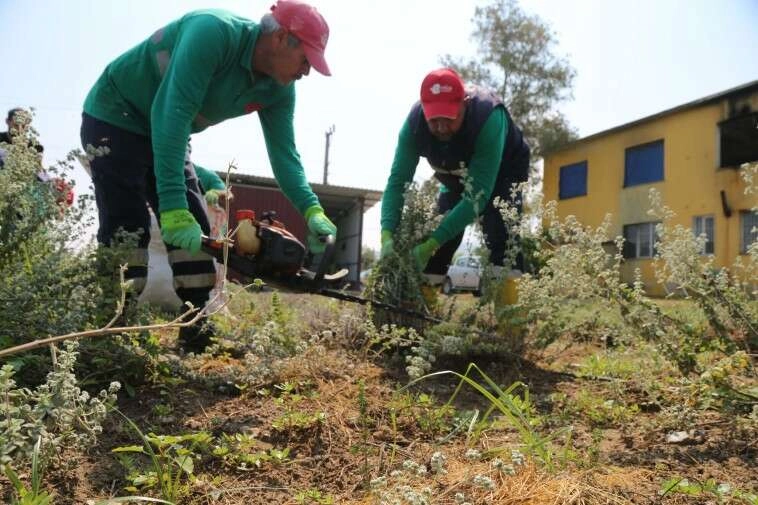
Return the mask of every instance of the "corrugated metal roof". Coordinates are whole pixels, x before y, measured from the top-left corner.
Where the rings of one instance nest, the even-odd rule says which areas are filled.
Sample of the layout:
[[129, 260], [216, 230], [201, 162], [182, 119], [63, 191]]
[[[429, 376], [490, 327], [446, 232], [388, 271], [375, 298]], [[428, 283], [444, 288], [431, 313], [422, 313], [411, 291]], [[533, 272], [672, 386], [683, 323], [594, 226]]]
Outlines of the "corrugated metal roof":
[[[331, 197], [357, 199], [361, 197], [364, 201], [364, 210], [367, 210], [380, 201], [382, 196], [381, 191], [350, 187], [333, 185], [326, 185], [315, 183], [310, 184], [317, 196], [322, 197]], [[234, 174], [233, 172], [230, 176], [230, 183], [279, 189], [279, 185], [274, 178], [245, 174]], [[226, 172], [217, 172], [223, 180], [226, 176]]]
[[545, 154], [545, 157], [563, 150], [571, 148], [581, 143], [591, 140], [657, 119], [675, 113], [702, 106], [707, 105], [713, 102], [722, 100], [731, 96], [750, 91], [754, 88], [758, 91], [758, 79], [754, 81], [714, 94], [656, 113], [652, 115], [623, 124], [579, 139], [568, 143], [553, 150]]

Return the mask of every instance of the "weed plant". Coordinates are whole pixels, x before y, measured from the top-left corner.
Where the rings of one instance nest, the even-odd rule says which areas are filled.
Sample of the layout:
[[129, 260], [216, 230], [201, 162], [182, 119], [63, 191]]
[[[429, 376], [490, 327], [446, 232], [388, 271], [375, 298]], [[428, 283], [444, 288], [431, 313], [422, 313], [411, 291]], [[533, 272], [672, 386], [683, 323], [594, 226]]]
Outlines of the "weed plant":
[[[282, 393], [274, 399], [274, 403], [283, 408], [284, 412], [272, 421], [272, 428], [276, 431], [291, 434], [301, 431], [306, 431], [314, 427], [321, 426], [325, 421], [326, 417], [326, 413], [322, 411], [311, 413], [299, 408], [301, 401], [307, 398], [313, 398], [317, 396], [316, 392], [309, 392], [302, 394], [297, 392], [299, 385], [288, 382], [274, 386]], [[307, 386], [307, 384], [303, 384], [299, 386]]]
[[[49, 336], [66, 334], [102, 326], [113, 317], [122, 288], [119, 277], [119, 266], [127, 262], [136, 237], [126, 234], [121, 235], [117, 244], [110, 248], [101, 248], [81, 238], [88, 236], [93, 226], [93, 196], [79, 194], [71, 207], [63, 203], [63, 195], [53, 181], [60, 180], [76, 190], [71, 174], [78, 160], [108, 154], [103, 151], [93, 151], [86, 155], [76, 151], [70, 152], [64, 160], [44, 169], [38, 153], [30, 146], [36, 143], [36, 132], [30, 127], [24, 136], [16, 136], [12, 145], [4, 147], [8, 153], [0, 173], [0, 295], [0, 348], [6, 348]], [[133, 383], [144, 373], [130, 374], [131, 370], [142, 370], [131, 341], [100, 340], [84, 342], [79, 350], [81, 362], [76, 365], [80, 375], [90, 376], [89, 381], [107, 384], [115, 377], [112, 371], [119, 366]], [[26, 385], [35, 385], [43, 381], [51, 363], [43, 350], [3, 359], [16, 369], [16, 380]], [[110, 377], [94, 377], [89, 374], [95, 370], [110, 370]]]
[[[186, 481], [191, 481], [194, 476], [194, 461], [200, 459], [202, 454], [210, 451], [212, 436], [204, 432], [181, 435], [168, 435], [144, 434], [133, 421], [119, 412], [133, 431], [140, 437], [142, 444], [114, 448], [113, 452], [119, 455], [119, 460], [127, 472], [127, 478], [132, 484], [125, 489], [133, 492], [139, 489], [159, 489], [161, 498], [172, 503], [176, 503], [190, 492]], [[147, 469], [131, 456], [136, 454], [148, 457], [150, 464]]]
[[67, 342], [64, 348], [57, 351], [54, 369], [48, 373], [47, 381], [33, 390], [17, 387], [13, 377], [15, 372], [12, 366], [6, 365], [0, 369], [0, 412], [2, 419], [0, 423], [0, 464], [19, 466], [26, 464], [37, 456], [43, 469], [53, 456], [68, 448], [84, 451], [95, 443], [102, 430], [102, 423], [115, 402], [120, 385], [115, 382], [93, 398], [79, 387], [77, 379], [73, 372], [76, 361], [78, 344], [74, 342]]
[[[423, 298], [421, 289], [423, 278], [416, 265], [411, 253], [414, 247], [428, 238], [438, 225], [442, 216], [437, 215], [436, 210], [437, 206], [436, 202], [439, 185], [436, 181], [429, 179], [419, 186], [415, 182], [408, 186], [404, 194], [404, 205], [400, 222], [393, 235], [394, 247], [393, 252], [380, 259], [368, 278], [365, 295], [374, 300], [422, 313], [430, 313], [434, 308]], [[391, 314], [383, 310], [377, 310], [374, 314], [376, 326], [380, 327], [386, 324], [396, 324], [400, 326], [416, 326], [421, 322], [398, 313]]]
[[[515, 209], [506, 202], [499, 202], [504, 220], [523, 237], [529, 237], [541, 267], [538, 274], [526, 273], [519, 283], [519, 312], [525, 316], [531, 341], [543, 346], [562, 336], [607, 335], [613, 344], [635, 346], [642, 336], [679, 370], [683, 377], [667, 381], [669, 388], [657, 387], [658, 397], [664, 406], [664, 415], [679, 423], [678, 430], [696, 423], [697, 413], [711, 408], [737, 415], [735, 421], [749, 438], [758, 428], [751, 419], [756, 403], [754, 364], [744, 356], [755, 349], [755, 333], [758, 324], [755, 283], [757, 268], [756, 243], [734, 266], [717, 269], [711, 257], [704, 255], [704, 237], [697, 237], [687, 227], [671, 225], [672, 212], [663, 205], [659, 194], [653, 191], [651, 195], [651, 213], [659, 222], [655, 269], [658, 281], [669, 288], [672, 295], [692, 300], [687, 311], [668, 311], [645, 296], [640, 278], [630, 286], [621, 281], [624, 242], [621, 237], [611, 238], [609, 217], [597, 228], [587, 227], [572, 216], [558, 218], [556, 202], [538, 203], [532, 209], [542, 224], [542, 229], [533, 229], [528, 218], [517, 220]], [[597, 425], [617, 424], [628, 418], [636, 406], [619, 403], [608, 404], [604, 401], [593, 407], [584, 406], [595, 414]], [[755, 178], [758, 169], [754, 164], [741, 168], [748, 195], [756, 193]], [[656, 385], [642, 385], [652, 391]]]
[[40, 455], [41, 437], [35, 443], [32, 455], [30, 485], [27, 487], [21, 480], [15, 470], [6, 464], [0, 464], [0, 473], [4, 474], [12, 484], [15, 494], [10, 500], [10, 505], [47, 505], [53, 502], [54, 495], [49, 494], [41, 489], [42, 485], [42, 474], [39, 453]]
[[319, 489], [310, 489], [309, 490], [298, 492], [295, 496], [295, 501], [297, 504], [310, 505], [308, 504], [317, 505], [332, 505], [335, 503], [334, 499], [331, 495], [322, 493]]
[[657, 281], [664, 286], [670, 286], [674, 292], [694, 301], [704, 314], [714, 335], [726, 349], [733, 348], [740, 343], [749, 350], [758, 344], [758, 305], [751, 286], [756, 277], [741, 278], [745, 272], [758, 274], [758, 257], [750, 253], [740, 265], [740, 276], [726, 268], [716, 268], [713, 255], [705, 255], [705, 235], [694, 236], [690, 228], [668, 224], [675, 214], [662, 201], [660, 193], [651, 188], [650, 197], [652, 207], [649, 213], [659, 221], [656, 231], [660, 240], [657, 247], [655, 270]]
[[[409, 382], [401, 391], [427, 379], [441, 375], [454, 375], [460, 382], [446, 404], [450, 406], [464, 385], [469, 386], [484, 397], [489, 403], [489, 407], [482, 416], [480, 422], [485, 422], [494, 414], [499, 414], [506, 423], [518, 433], [522, 451], [550, 469], [554, 468], [555, 460], [555, 452], [553, 441], [570, 433], [571, 429], [567, 428], [560, 429], [546, 436], [540, 434], [535, 427], [540, 423], [535, 419], [529, 396], [529, 391], [525, 384], [517, 382], [504, 390], [499, 386], [477, 366], [471, 363], [464, 374], [451, 371], [445, 371], [433, 373]], [[482, 382], [472, 378], [475, 372]], [[524, 391], [522, 396], [517, 394], [518, 389]]]
[[691, 482], [690, 480], [679, 477], [675, 477], [662, 483], [660, 494], [662, 498], [668, 495], [679, 494], [699, 499], [712, 504], [714, 498], [719, 503], [730, 503], [733, 499], [740, 503], [746, 503], [750, 505], [758, 505], [758, 494], [737, 489], [726, 483], [719, 483], [714, 479], [708, 479], [702, 482]]
[[266, 450], [261, 447], [261, 443], [253, 437], [244, 433], [238, 433], [231, 435], [222, 433], [221, 437], [216, 440], [212, 448], [212, 455], [218, 458], [225, 464], [238, 469], [248, 471], [261, 468], [267, 463], [279, 464], [289, 460], [289, 448], [279, 449], [273, 447]]
[[[24, 136], [16, 136], [12, 145], [3, 145], [8, 154], [0, 173], [0, 280], [0, 318], [3, 322], [0, 332], [0, 348], [21, 344], [35, 339], [77, 331], [94, 323], [102, 295], [94, 266], [94, 248], [77, 242], [92, 224], [91, 198], [80, 195], [73, 206], [63, 203], [63, 195], [53, 182], [56, 178], [74, 187], [70, 177], [76, 157], [74, 151], [63, 161], [44, 170], [38, 152], [32, 147], [36, 142], [36, 132], [30, 127]], [[45, 378], [47, 360], [37, 352], [9, 360], [19, 372], [18, 378], [24, 382], [35, 383]], [[114, 305], [108, 309], [112, 316]]]
[[[507, 202], [499, 202], [502, 216], [523, 237], [529, 237], [536, 256], [542, 265], [537, 276], [527, 272], [519, 283], [519, 311], [524, 315], [535, 343], [544, 345], [569, 332], [582, 332], [582, 328], [596, 321], [597, 313], [588, 312], [586, 318], [577, 318], [583, 305], [607, 306], [621, 317], [607, 320], [604, 325], [610, 334], [629, 341], [640, 335], [659, 343], [663, 351], [685, 374], [696, 372], [696, 354], [711, 349], [732, 353], [742, 346], [749, 352], [753, 348], [758, 320], [752, 273], [758, 272], [756, 257], [752, 251], [733, 269], [715, 268], [712, 257], [704, 256], [704, 237], [697, 237], [686, 227], [669, 225], [673, 213], [662, 203], [659, 193], [651, 190], [651, 214], [661, 222], [656, 226], [659, 239], [655, 261], [656, 278], [675, 294], [693, 299], [704, 316], [708, 329], [692, 324], [691, 319], [673, 317], [664, 313], [657, 305], [645, 297], [642, 284], [638, 281], [630, 286], [621, 281], [620, 269], [623, 261], [624, 239], [610, 237], [610, 215], [596, 228], [586, 227], [573, 216], [558, 218], [556, 202], [534, 204], [533, 211], [542, 224], [542, 230], [534, 230], [528, 217], [516, 221], [516, 209]], [[755, 192], [752, 174], [757, 170], [752, 166], [743, 168], [748, 193]]]

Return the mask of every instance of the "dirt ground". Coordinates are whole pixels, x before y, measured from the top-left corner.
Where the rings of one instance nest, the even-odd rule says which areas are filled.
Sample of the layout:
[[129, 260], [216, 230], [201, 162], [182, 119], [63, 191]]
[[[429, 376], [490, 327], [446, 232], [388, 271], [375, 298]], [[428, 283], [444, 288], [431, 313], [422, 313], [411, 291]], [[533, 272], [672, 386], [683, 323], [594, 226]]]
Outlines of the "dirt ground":
[[[370, 480], [389, 475], [387, 487], [430, 488], [429, 503], [461, 503], [461, 492], [469, 503], [555, 504], [560, 503], [718, 503], [718, 498], [671, 493], [661, 497], [662, 482], [674, 478], [703, 483], [710, 479], [750, 493], [758, 491], [758, 441], [741, 439], [723, 415], [710, 411], [681, 442], [667, 441], [667, 433], [656, 423], [662, 407], [646, 391], [603, 378], [579, 378], [573, 364], [603, 349], [596, 343], [565, 341], [521, 359], [478, 359], [477, 363], [496, 384], [509, 385], [518, 380], [527, 384], [536, 415], [556, 413], [556, 403], [583, 395], [614, 397], [622, 387], [627, 403], [640, 407], [633, 417], [617, 424], [599, 427], [580, 414], [552, 417], [539, 430], [548, 431], [572, 426], [571, 456], [551, 471], [527, 461], [513, 474], [492, 471], [492, 455], [506, 454], [520, 443], [520, 434], [506, 423], [498, 423], [468, 438], [463, 430], [451, 436], [452, 417], [436, 416], [458, 383], [451, 376], [441, 376], [413, 387], [404, 407], [398, 407], [398, 389], [408, 381], [401, 366], [366, 358], [362, 353], [337, 346], [291, 361], [278, 380], [294, 385], [298, 404], [274, 401], [278, 390], [275, 384], [261, 384], [244, 390], [202, 379], [217, 372], [242, 371], [243, 361], [228, 354], [204, 358], [195, 379], [139, 385], [133, 396], [120, 395], [119, 409], [146, 433], [173, 435], [205, 431], [214, 436], [244, 434], [255, 443], [248, 451], [290, 450], [285, 460], [248, 466], [199, 453], [183, 504], [399, 503], [370, 490]], [[159, 496], [153, 491], [125, 492], [124, 470], [111, 452], [114, 447], [140, 444], [139, 438], [117, 417], [111, 416], [97, 445], [86, 454], [64, 454], [48, 471], [44, 482], [56, 493], [55, 504], [84, 504], [132, 494]], [[489, 403], [470, 388], [465, 388], [453, 404], [457, 412], [486, 411]], [[319, 422], [292, 422], [284, 429], [275, 427], [289, 407], [298, 413], [324, 414]], [[433, 474], [429, 462], [436, 450], [447, 455], [446, 474]], [[399, 473], [407, 459], [425, 466], [423, 477]], [[436, 368], [463, 371], [468, 362], [442, 359]], [[485, 489], [470, 485], [475, 475], [489, 475], [495, 488]], [[175, 346], [172, 330], [161, 337], [168, 350]], [[488, 456], [474, 460], [465, 454], [473, 448]], [[565, 441], [555, 440], [558, 451], [568, 451]], [[749, 503], [728, 497], [722, 502]], [[7, 491], [7, 480], [0, 483]]]

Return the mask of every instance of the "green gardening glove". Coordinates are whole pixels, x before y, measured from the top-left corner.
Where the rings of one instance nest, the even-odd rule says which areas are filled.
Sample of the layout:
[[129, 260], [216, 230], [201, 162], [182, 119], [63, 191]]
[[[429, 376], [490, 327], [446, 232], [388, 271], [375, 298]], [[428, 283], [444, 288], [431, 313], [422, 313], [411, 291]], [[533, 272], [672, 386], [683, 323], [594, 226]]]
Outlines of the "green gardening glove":
[[206, 191], [204, 195], [207, 204], [212, 206], [217, 205], [221, 196], [224, 196], [230, 202], [233, 198], [232, 193], [225, 189], [211, 189]]
[[220, 194], [222, 190], [215, 189], [211, 189], [206, 191], [204, 195], [206, 201], [208, 205], [214, 205], [218, 204]]
[[163, 239], [166, 243], [189, 251], [194, 254], [200, 251], [202, 230], [193, 215], [186, 209], [175, 209], [171, 210], [160, 212], [161, 232]]
[[439, 244], [435, 238], [429, 238], [424, 242], [414, 247], [412, 253], [419, 271], [423, 271], [434, 253], [439, 248]]
[[325, 244], [318, 239], [323, 236], [332, 235], [336, 237], [337, 229], [335, 225], [329, 220], [320, 206], [314, 205], [307, 209], [304, 215], [310, 233], [307, 238], [309, 250], [315, 254], [322, 253], [325, 249]]
[[384, 258], [390, 255], [394, 252], [394, 246], [393, 233], [388, 230], [381, 230], [381, 242], [380, 259]]

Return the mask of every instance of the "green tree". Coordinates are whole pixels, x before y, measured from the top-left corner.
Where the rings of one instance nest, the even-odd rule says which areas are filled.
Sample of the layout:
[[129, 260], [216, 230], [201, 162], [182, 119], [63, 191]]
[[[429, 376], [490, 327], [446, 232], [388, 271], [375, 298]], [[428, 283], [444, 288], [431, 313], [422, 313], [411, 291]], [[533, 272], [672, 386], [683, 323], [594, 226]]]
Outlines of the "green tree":
[[577, 138], [577, 134], [556, 107], [559, 102], [571, 98], [571, 88], [575, 72], [568, 62], [554, 54], [555, 36], [547, 24], [537, 16], [530, 16], [523, 11], [516, 0], [495, 0], [491, 5], [476, 8], [473, 20], [475, 27], [471, 38], [478, 43], [477, 57], [471, 59], [459, 58], [447, 55], [442, 58], [443, 64], [457, 70], [466, 81], [488, 87], [494, 90], [502, 97], [514, 120], [523, 130], [532, 149], [532, 157], [534, 161], [544, 153]]

